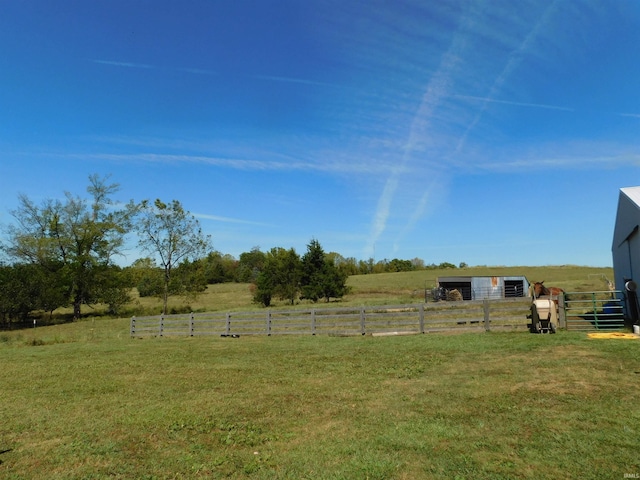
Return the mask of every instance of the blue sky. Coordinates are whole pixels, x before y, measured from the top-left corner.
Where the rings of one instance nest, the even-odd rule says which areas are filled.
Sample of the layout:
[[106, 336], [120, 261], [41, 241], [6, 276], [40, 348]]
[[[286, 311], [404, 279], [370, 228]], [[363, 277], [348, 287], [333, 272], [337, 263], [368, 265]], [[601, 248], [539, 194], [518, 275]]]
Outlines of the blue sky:
[[[252, 248], [293, 247], [302, 254], [313, 237], [327, 250], [358, 259], [422, 258], [426, 263], [465, 262], [471, 265], [611, 265], [611, 245], [619, 188], [639, 184], [640, 150], [640, 2], [632, 0], [444, 1], [323, 0], [91, 1], [6, 0], [0, 6], [0, 220], [8, 224], [20, 193], [35, 201], [62, 196], [63, 191], [84, 195], [90, 173], [109, 174], [121, 187], [118, 200], [177, 199], [198, 218], [218, 251], [236, 256]], [[137, 259], [136, 251], [129, 251], [124, 264]]]

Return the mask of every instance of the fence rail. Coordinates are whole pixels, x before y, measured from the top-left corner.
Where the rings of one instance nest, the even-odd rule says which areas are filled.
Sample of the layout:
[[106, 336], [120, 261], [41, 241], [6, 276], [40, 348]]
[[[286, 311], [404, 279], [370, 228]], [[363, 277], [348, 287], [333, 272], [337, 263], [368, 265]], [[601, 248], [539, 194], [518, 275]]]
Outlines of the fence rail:
[[528, 322], [526, 316], [530, 311], [530, 298], [525, 298], [501, 299], [395, 305], [299, 309], [285, 310], [267, 310], [243, 312], [221, 312], [132, 317], [130, 332], [132, 337], [159, 336], [197, 336], [214, 335], [219, 336], [304, 334], [347, 335], [374, 335], [424, 333], [446, 331], [526, 330]]

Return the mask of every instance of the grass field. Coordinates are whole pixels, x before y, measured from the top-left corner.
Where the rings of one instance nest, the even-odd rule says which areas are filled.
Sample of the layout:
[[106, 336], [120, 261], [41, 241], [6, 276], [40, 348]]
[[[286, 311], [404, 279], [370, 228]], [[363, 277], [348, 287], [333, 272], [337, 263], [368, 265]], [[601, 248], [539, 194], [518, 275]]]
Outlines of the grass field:
[[493, 479], [624, 478], [624, 474], [640, 474], [640, 413], [636, 405], [640, 370], [640, 340], [591, 340], [584, 334], [562, 332], [553, 336], [523, 333], [439, 334], [398, 337], [278, 337], [129, 339], [128, 320], [102, 319], [0, 334], [0, 418], [0, 477], [8, 479], [178, 479], [182, 478], [321, 479]]
[[[557, 336], [516, 333], [433, 334], [397, 337], [262, 336], [258, 337], [129, 339], [129, 320], [88, 317], [84, 321], [0, 333], [0, 479], [186, 479], [190, 478], [273, 479], [494, 479], [622, 478], [640, 475], [640, 413], [636, 405], [640, 370], [640, 340], [591, 340], [583, 333], [560, 332]], [[351, 277], [352, 292], [343, 303], [358, 304], [418, 302], [437, 274], [522, 275], [570, 290], [606, 289], [603, 277], [612, 278], [611, 270], [574, 267], [478, 269], [433, 271]], [[246, 310], [252, 308], [247, 285], [214, 285], [191, 307], [203, 310]]]
[[[472, 267], [463, 269], [431, 270], [351, 276], [347, 283], [351, 288], [351, 292], [338, 302], [342, 305], [350, 306], [413, 303], [424, 301], [425, 289], [430, 289], [435, 286], [438, 277], [458, 275], [469, 276], [526, 276], [530, 282], [545, 280], [545, 285], [558, 286], [568, 291], [583, 291], [608, 290], [606, 279], [613, 280], [613, 270], [609, 268], [570, 266], [547, 266], [543, 267]], [[226, 283], [209, 286], [206, 292], [194, 299], [170, 298], [169, 308], [179, 312], [230, 311], [244, 311], [259, 308], [252, 300], [249, 284]], [[126, 316], [157, 314], [161, 311], [161, 301], [156, 298], [136, 298], [134, 302], [126, 308]], [[290, 308], [287, 302], [274, 299], [273, 306], [277, 308]], [[297, 306], [307, 306], [311, 303], [303, 303]]]
[[[570, 266], [521, 267], [472, 267], [461, 269], [424, 270], [418, 271], [351, 276], [347, 282], [352, 292], [336, 302], [348, 306], [418, 303], [424, 301], [426, 289], [431, 289], [436, 285], [438, 277], [449, 276], [526, 276], [531, 282], [544, 280], [547, 286], [558, 286], [567, 291], [605, 291], [608, 287], [606, 280], [613, 280], [613, 269], [609, 268]], [[220, 311], [247, 311], [261, 308], [252, 301], [251, 284], [241, 283], [222, 283], [208, 286], [206, 291], [194, 298], [170, 297], [168, 308], [170, 313], [207, 312]], [[133, 301], [122, 309], [121, 316], [125, 317], [149, 315], [158, 315], [162, 309], [161, 299], [154, 297], [140, 298], [134, 289]], [[58, 309], [51, 320], [48, 313], [42, 313], [37, 320], [42, 324], [59, 323], [72, 319], [72, 308]], [[311, 305], [310, 301], [299, 302], [292, 307], [287, 301], [273, 299], [272, 308], [305, 308]], [[103, 315], [105, 308], [99, 305], [91, 307], [83, 306], [83, 315], [88, 318]], [[317, 306], [321, 307], [324, 303], [320, 301]]]

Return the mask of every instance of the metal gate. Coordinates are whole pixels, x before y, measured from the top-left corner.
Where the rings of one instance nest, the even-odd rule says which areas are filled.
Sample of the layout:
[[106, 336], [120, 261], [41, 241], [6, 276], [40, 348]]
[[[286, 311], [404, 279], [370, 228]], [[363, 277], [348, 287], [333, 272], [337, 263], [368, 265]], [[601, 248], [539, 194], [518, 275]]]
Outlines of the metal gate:
[[565, 292], [564, 298], [560, 299], [564, 321], [567, 330], [578, 331], [601, 330], [619, 330], [625, 327], [623, 308], [620, 292], [616, 291], [597, 291], [595, 292]]

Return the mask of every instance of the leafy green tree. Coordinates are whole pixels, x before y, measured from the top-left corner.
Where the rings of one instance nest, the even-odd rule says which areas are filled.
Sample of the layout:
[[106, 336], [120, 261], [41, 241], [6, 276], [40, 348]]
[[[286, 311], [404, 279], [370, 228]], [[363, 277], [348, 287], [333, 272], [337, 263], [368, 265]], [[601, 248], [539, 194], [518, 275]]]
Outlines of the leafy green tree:
[[240, 255], [236, 275], [236, 281], [242, 283], [251, 282], [255, 282], [259, 274], [262, 270], [264, 266], [266, 258], [266, 254], [260, 250], [257, 246], [252, 248], [250, 252], [244, 252]]
[[156, 264], [154, 259], [149, 257], [143, 257], [135, 260], [131, 265], [125, 268], [128, 270], [134, 284], [138, 283], [140, 279], [147, 275], [150, 270], [156, 270], [159, 268]]
[[389, 263], [387, 259], [383, 259], [377, 262], [376, 262], [374, 266], [373, 267], [372, 273], [376, 274], [379, 273], [384, 273], [389, 271], [388, 269], [388, 265]]
[[329, 302], [331, 298], [339, 299], [350, 292], [350, 288], [347, 284], [348, 274], [344, 271], [338, 268], [329, 268], [326, 275], [323, 294], [326, 301]]
[[425, 268], [425, 261], [417, 257], [416, 257], [411, 260], [411, 264], [412, 264], [414, 270], [424, 270]]
[[19, 195], [19, 207], [11, 213], [17, 221], [7, 228], [8, 236], [7, 254], [18, 261], [39, 265], [55, 275], [59, 286], [66, 285], [66, 297], [72, 301], [74, 319], [81, 317], [81, 305], [100, 301], [100, 292], [104, 290], [99, 283], [109, 276], [104, 273], [113, 261], [113, 257], [121, 252], [129, 226], [134, 207], [130, 204], [124, 208], [116, 209], [110, 196], [119, 190], [118, 184], [106, 184], [107, 179], [91, 174], [87, 190], [91, 197], [90, 201], [65, 192], [65, 201], [48, 199], [38, 206], [25, 195]]
[[307, 246], [307, 251], [302, 258], [302, 268], [301, 285], [302, 297], [317, 302], [320, 298], [324, 298], [328, 302], [332, 298], [341, 298], [348, 290], [346, 284], [347, 274], [335, 265], [335, 261], [325, 254], [319, 242], [314, 239]]
[[404, 260], [393, 258], [387, 265], [387, 271], [392, 272], [414, 271], [414, 266], [410, 260]]
[[8, 324], [14, 320], [25, 322], [29, 316], [39, 310], [49, 312], [51, 318], [53, 310], [59, 307], [68, 305], [67, 289], [64, 281], [59, 281], [57, 273], [48, 270], [37, 264], [29, 263], [18, 263], [11, 265], [0, 265], [0, 317]]
[[300, 291], [300, 283], [301, 269], [300, 258], [293, 248], [287, 250], [283, 249], [277, 249], [277, 253], [272, 257], [277, 265], [277, 272], [275, 289], [275, 293], [281, 300], [287, 300], [292, 306], [298, 298]]
[[42, 284], [41, 270], [37, 265], [31, 264], [17, 264], [10, 266], [3, 266], [0, 271], [0, 311], [7, 324], [13, 320], [26, 321], [30, 313], [40, 308], [39, 288]]
[[331, 252], [326, 255], [327, 260], [338, 268], [342, 272], [348, 276], [352, 275], [356, 275], [360, 273], [357, 260], [353, 257], [346, 258], [339, 254], [334, 252]]
[[373, 258], [369, 258], [367, 261], [361, 260], [358, 262], [358, 266], [359, 274], [369, 274], [374, 273], [375, 260]]
[[214, 251], [209, 253], [206, 257], [199, 261], [202, 265], [207, 284], [213, 284], [229, 282], [233, 281], [236, 276], [236, 271], [238, 267], [238, 261], [231, 255], [227, 254], [223, 254], [217, 251]]
[[252, 285], [253, 301], [266, 307], [270, 306], [274, 294], [275, 286], [274, 288], [275, 274], [268, 270], [263, 270], [257, 274], [255, 282]]
[[141, 249], [152, 255], [156, 256], [163, 271], [163, 288], [162, 292], [163, 314], [167, 313], [168, 298], [171, 293], [172, 278], [173, 270], [181, 263], [186, 260], [197, 260], [203, 257], [207, 251], [212, 249], [211, 245], [210, 236], [204, 234], [197, 219], [183, 208], [179, 201], [174, 200], [167, 204], [158, 199], [152, 205], [147, 199], [141, 203], [139, 210], [140, 214], [137, 224], [138, 231], [140, 236], [139, 245]]
[[136, 287], [140, 297], [152, 297], [156, 296], [162, 298], [164, 290], [163, 278], [163, 274], [161, 270], [156, 271], [151, 271], [137, 282]]
[[163, 271], [156, 264], [152, 258], [147, 257], [135, 260], [130, 267], [125, 268], [129, 273], [132, 283], [136, 288], [140, 297], [145, 297], [156, 296], [161, 297], [163, 290]]
[[302, 297], [316, 302], [319, 298], [323, 297], [325, 275], [326, 271], [327, 263], [325, 259], [325, 254], [320, 244], [317, 240], [313, 239], [307, 246], [307, 251], [302, 257], [302, 277], [301, 281], [302, 287]]
[[192, 298], [205, 291], [207, 287], [208, 283], [206, 274], [205, 265], [201, 260], [191, 261], [187, 259], [180, 263], [175, 270], [170, 286], [170, 293], [174, 295], [180, 294]]
[[456, 265], [453, 264], [449, 262], [443, 262], [438, 265], [439, 270], [440, 269], [453, 269], [457, 268]]
[[49, 313], [49, 320], [53, 315], [53, 311], [59, 308], [69, 306], [69, 298], [67, 294], [67, 286], [69, 283], [68, 279], [64, 278], [67, 273], [65, 268], [54, 272], [39, 265], [32, 265], [37, 272], [39, 280], [38, 295], [38, 299], [39, 309]]
[[300, 258], [293, 248], [287, 250], [280, 247], [274, 247], [266, 254], [263, 269], [258, 275], [255, 282], [254, 301], [262, 304], [266, 306], [270, 305], [272, 297], [276, 296], [282, 300], [287, 300], [292, 306], [299, 296], [300, 288], [301, 264]]
[[131, 293], [131, 289], [134, 285], [133, 280], [129, 270], [114, 265], [102, 271], [104, 278], [99, 283], [101, 290], [99, 296], [102, 302], [106, 304], [107, 308], [107, 313], [113, 315], [118, 315], [124, 306], [132, 300]]

